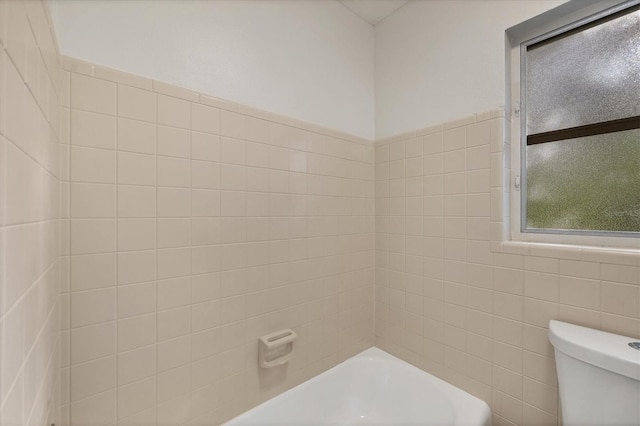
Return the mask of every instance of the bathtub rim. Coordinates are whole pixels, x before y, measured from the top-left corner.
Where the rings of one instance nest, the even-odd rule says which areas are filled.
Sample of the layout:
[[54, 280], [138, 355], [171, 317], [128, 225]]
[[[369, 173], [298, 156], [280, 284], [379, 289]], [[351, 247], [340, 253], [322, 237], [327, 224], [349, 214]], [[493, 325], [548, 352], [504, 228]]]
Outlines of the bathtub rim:
[[296, 390], [300, 391], [325, 378], [331, 372], [335, 372], [348, 367], [349, 364], [365, 360], [380, 361], [391, 363], [395, 368], [399, 368], [421, 376], [431, 385], [437, 387], [452, 404], [455, 409], [454, 425], [474, 425], [491, 426], [491, 412], [488, 404], [481, 399], [428, 372], [417, 367], [375, 346], [371, 346], [315, 376], [275, 396], [270, 398], [226, 421], [223, 425], [245, 425], [249, 423], [236, 423], [237, 420], [245, 416], [249, 417], [252, 412], [262, 409], [265, 405], [283, 395]]

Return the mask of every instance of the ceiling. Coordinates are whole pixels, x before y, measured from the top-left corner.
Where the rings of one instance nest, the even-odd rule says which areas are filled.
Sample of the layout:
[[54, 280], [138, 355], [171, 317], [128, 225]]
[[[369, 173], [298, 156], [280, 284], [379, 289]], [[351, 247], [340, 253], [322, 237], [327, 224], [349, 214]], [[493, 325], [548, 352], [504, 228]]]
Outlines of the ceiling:
[[409, 0], [339, 0], [343, 5], [372, 25], [375, 25], [382, 20], [387, 17], [406, 4]]

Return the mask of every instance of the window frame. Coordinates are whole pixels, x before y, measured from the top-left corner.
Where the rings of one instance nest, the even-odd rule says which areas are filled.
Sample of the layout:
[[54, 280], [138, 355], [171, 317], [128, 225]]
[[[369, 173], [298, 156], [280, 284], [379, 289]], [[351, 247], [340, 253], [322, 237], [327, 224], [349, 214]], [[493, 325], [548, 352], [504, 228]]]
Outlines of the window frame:
[[527, 187], [526, 158], [527, 137], [526, 130], [526, 61], [527, 47], [553, 38], [591, 23], [640, 5], [640, 0], [573, 0], [558, 7], [508, 29], [506, 33], [506, 111], [505, 136], [505, 165], [510, 164], [510, 168], [505, 171], [505, 207], [509, 206], [504, 218], [509, 222], [507, 228], [513, 241], [607, 247], [640, 249], [640, 231], [596, 231], [526, 228], [526, 195]]

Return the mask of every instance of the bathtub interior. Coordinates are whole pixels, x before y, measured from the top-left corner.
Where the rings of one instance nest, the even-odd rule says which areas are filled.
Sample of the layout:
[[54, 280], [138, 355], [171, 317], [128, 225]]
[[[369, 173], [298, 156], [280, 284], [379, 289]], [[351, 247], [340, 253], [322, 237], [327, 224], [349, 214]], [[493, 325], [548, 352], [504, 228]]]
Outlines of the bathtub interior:
[[377, 424], [428, 425], [470, 425], [485, 426], [490, 424], [490, 412], [486, 403], [447, 383], [373, 346], [333, 368], [233, 419], [227, 424], [236, 426], [253, 425], [367, 425]]

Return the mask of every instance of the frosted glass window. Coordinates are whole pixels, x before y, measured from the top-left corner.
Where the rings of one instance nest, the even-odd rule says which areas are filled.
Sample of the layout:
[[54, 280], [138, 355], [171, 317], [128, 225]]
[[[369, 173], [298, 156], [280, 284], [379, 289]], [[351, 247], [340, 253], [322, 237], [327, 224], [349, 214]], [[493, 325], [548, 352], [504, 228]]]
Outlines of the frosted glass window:
[[640, 115], [640, 9], [622, 16], [549, 40], [529, 46], [526, 53], [526, 92], [527, 134], [533, 134]]
[[640, 230], [640, 130], [626, 131], [527, 146], [527, 228], [574, 230], [633, 232]]
[[606, 233], [614, 235], [620, 233], [640, 235], [640, 5], [632, 7], [532, 44], [525, 43], [523, 84], [525, 117], [523, 124], [525, 129], [523, 174], [524, 179], [522, 228], [530, 232], [551, 232], [566, 231], [590, 234]]

